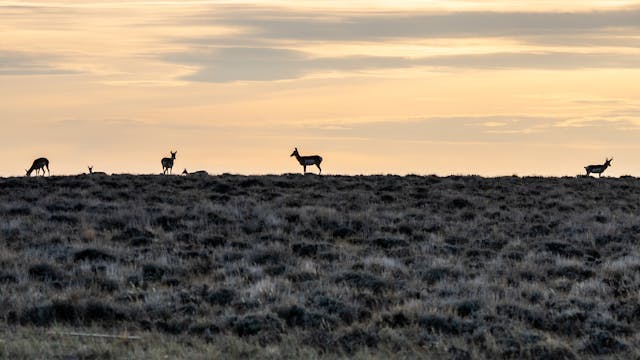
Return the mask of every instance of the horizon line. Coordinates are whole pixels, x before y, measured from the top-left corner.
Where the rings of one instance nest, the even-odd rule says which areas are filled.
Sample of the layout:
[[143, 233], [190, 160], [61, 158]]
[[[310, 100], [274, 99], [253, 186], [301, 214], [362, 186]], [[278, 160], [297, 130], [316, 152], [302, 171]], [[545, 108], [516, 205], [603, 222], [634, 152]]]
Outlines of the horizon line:
[[290, 172], [277, 174], [273, 173], [254, 174], [225, 172], [221, 173], [210, 173], [206, 175], [194, 175], [151, 173], [108, 173], [104, 175], [98, 174], [93, 175], [88, 173], [72, 174], [55, 174], [44, 176], [38, 175], [28, 176], [24, 175], [16, 176], [6, 176], [0, 175], [0, 179], [33, 178], [53, 178], [76, 177], [100, 177], [123, 176], [142, 176], [149, 177], [153, 176], [162, 177], [185, 177], [198, 178], [231, 176], [246, 177], [276, 177], [291, 176], [340, 177], [377, 177], [381, 176], [388, 177], [434, 177], [438, 178], [459, 177], [475, 177], [487, 179], [498, 178], [591, 178], [596, 179], [609, 178], [613, 179], [632, 178], [638, 178], [638, 176], [626, 174], [615, 176], [603, 176], [601, 177], [582, 174], [568, 175], [553, 175], [531, 174], [519, 175], [521, 174], [497, 175], [465, 174], [457, 173], [445, 174], [447, 175], [433, 173], [429, 174], [405, 173], [407, 174], [389, 173], [372, 173], [350, 174], [328, 173], [319, 174], [310, 172], [305, 174], [297, 172]]

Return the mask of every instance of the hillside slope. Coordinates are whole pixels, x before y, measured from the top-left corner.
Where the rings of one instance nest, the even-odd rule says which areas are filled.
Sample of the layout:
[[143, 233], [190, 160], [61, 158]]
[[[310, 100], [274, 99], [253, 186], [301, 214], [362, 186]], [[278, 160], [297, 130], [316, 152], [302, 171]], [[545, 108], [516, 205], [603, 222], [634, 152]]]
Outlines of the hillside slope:
[[[603, 355], [638, 357], [640, 345], [640, 250], [640, 183], [637, 179], [428, 177], [368, 176], [349, 177], [312, 175], [179, 177], [121, 175], [0, 179], [0, 343], [0, 357], [42, 355], [74, 358], [193, 356], [206, 353], [256, 357], [369, 356], [434, 356], [452, 358], [585, 358]], [[59, 335], [69, 331], [141, 335], [142, 340], [130, 341]]]

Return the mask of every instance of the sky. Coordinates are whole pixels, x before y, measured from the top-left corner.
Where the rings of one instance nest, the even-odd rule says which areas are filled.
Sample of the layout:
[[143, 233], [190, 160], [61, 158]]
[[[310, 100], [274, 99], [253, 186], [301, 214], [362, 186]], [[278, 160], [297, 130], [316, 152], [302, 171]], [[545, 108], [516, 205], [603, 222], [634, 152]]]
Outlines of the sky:
[[22, 176], [35, 157], [48, 157], [53, 175], [86, 173], [88, 164], [105, 173], [161, 173], [160, 159], [178, 150], [174, 172], [204, 170], [210, 173], [273, 174], [300, 172], [302, 167], [289, 155], [296, 146], [302, 155], [322, 155], [325, 174], [517, 175], [572, 176], [582, 173], [586, 165], [603, 163], [606, 157], [615, 158], [606, 176], [640, 175], [640, 1], [365, 0], [159, 1], [0, 1], [0, 122], [2, 129], [0, 176]]

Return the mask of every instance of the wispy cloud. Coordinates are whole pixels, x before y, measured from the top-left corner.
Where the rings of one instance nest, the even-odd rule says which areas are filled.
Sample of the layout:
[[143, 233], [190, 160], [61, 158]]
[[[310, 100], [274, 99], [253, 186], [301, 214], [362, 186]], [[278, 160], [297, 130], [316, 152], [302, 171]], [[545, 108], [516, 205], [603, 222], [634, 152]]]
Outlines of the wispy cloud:
[[286, 49], [268, 48], [224, 47], [211, 50], [196, 50], [188, 52], [166, 55], [166, 60], [188, 65], [196, 66], [199, 70], [183, 78], [194, 81], [221, 82], [239, 81], [243, 80], [254, 81], [289, 79], [320, 71], [353, 71], [376, 68], [391, 68], [413, 66], [420, 63], [413, 60], [395, 57], [352, 56], [346, 57], [319, 57], [300, 51]]
[[0, 50], [0, 75], [49, 75], [72, 74], [76, 72], [58, 67], [51, 62], [58, 58], [52, 55], [38, 54], [10, 51], [4, 51]]
[[252, 36], [273, 39], [288, 39], [312, 41], [374, 41], [404, 38], [483, 37], [519, 37], [548, 35], [553, 36], [627, 28], [640, 30], [640, 7], [602, 11], [564, 13], [552, 12], [488, 12], [484, 11], [435, 13], [436, 12], [421, 12], [409, 14], [405, 12], [382, 12], [378, 13], [364, 12], [330, 12], [318, 15], [318, 12], [291, 11], [275, 8], [233, 7], [220, 9], [185, 19], [189, 23], [225, 25], [252, 29]]
[[194, 49], [187, 52], [164, 55], [165, 60], [185, 65], [196, 66], [194, 73], [184, 77], [184, 80], [211, 82], [256, 81], [291, 79], [314, 73], [336, 71], [357, 71], [373, 69], [405, 68], [423, 66], [438, 68], [499, 69], [552, 69], [611, 68], [640, 68], [640, 64], [635, 56], [622, 56], [617, 54], [552, 52], [540, 53], [501, 53], [440, 56], [417, 58], [373, 56], [318, 57], [305, 52], [287, 49], [235, 47], [224, 47], [215, 49]]
[[609, 54], [605, 53], [582, 53], [560, 52], [542, 52], [540, 53], [501, 53], [441, 56], [424, 59], [420, 62], [425, 65], [455, 68], [494, 69], [524, 68], [533, 69], [570, 69], [593, 68], [626, 68], [631, 69], [640, 67], [640, 63], [634, 55]]
[[[476, 11], [442, 12], [417, 12], [328, 11], [319, 15], [318, 11], [248, 6], [214, 6], [211, 10], [177, 19], [178, 24], [189, 26], [222, 26], [238, 30], [229, 36], [201, 37], [178, 37], [173, 40], [186, 49], [181, 52], [161, 56], [165, 61], [194, 66], [194, 73], [182, 79], [205, 82], [262, 81], [298, 78], [309, 74], [337, 71], [353, 72], [363, 70], [420, 67], [486, 69], [531, 69], [638, 68], [640, 64], [637, 60], [640, 35], [640, 7], [588, 12], [498, 12]], [[454, 38], [486, 42], [488, 48], [481, 52], [444, 44], [440, 45], [445, 51], [426, 50], [418, 53], [398, 50], [390, 53], [381, 48], [378, 52], [358, 53], [356, 49], [351, 53], [340, 56], [306, 51], [305, 44], [341, 44], [386, 43], [411, 42], [419, 47], [421, 42]], [[501, 50], [492, 47], [492, 39], [509, 39], [523, 46]], [[574, 42], [573, 46], [566, 48], [562, 44]]]

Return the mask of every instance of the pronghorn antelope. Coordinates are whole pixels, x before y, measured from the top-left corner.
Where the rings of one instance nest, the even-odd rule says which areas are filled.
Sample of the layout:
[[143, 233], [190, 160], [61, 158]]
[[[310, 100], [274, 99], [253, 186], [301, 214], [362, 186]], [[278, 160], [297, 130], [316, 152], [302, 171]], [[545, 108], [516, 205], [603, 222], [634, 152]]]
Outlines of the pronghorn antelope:
[[321, 169], [320, 165], [322, 161], [323, 160], [321, 156], [316, 155], [310, 156], [300, 156], [300, 155], [297, 148], [297, 146], [291, 155], [290, 154], [291, 157], [295, 156], [298, 161], [303, 167], [303, 170], [305, 174], [306, 172], [306, 168], [307, 166], [316, 165], [319, 170], [319, 174], [321, 174], [322, 169]]
[[35, 160], [34, 160], [32, 165], [30, 169], [29, 170], [25, 170], [26, 172], [26, 176], [30, 176], [31, 174], [34, 170], [36, 171], [36, 175], [39, 175], [40, 170], [42, 170], [42, 176], [46, 175], [45, 174], [45, 168], [46, 168], [49, 175], [50, 175], [49, 166], [49, 160], [45, 158], [39, 158]]
[[182, 171], [182, 175], [191, 175], [204, 176], [208, 175], [208, 172], [203, 170], [198, 171], [194, 172], [188, 172], [186, 168], [185, 168], [183, 172]]
[[91, 175], [106, 175], [106, 173], [104, 172], [94, 172], [93, 170], [93, 166], [88, 166], [90, 176]]
[[171, 158], [162, 158], [161, 162], [163, 169], [163, 174], [166, 174], [168, 171], [170, 175], [171, 174], [173, 165], [174, 165], [174, 161], [176, 158], [177, 151], [171, 151]]
[[610, 166], [611, 166], [611, 162], [613, 158], [610, 159], [605, 159], [605, 163], [601, 165], [590, 165], [585, 167], [586, 172], [586, 176], [590, 176], [590, 173], [595, 173], [599, 174], [599, 178], [603, 172]]

